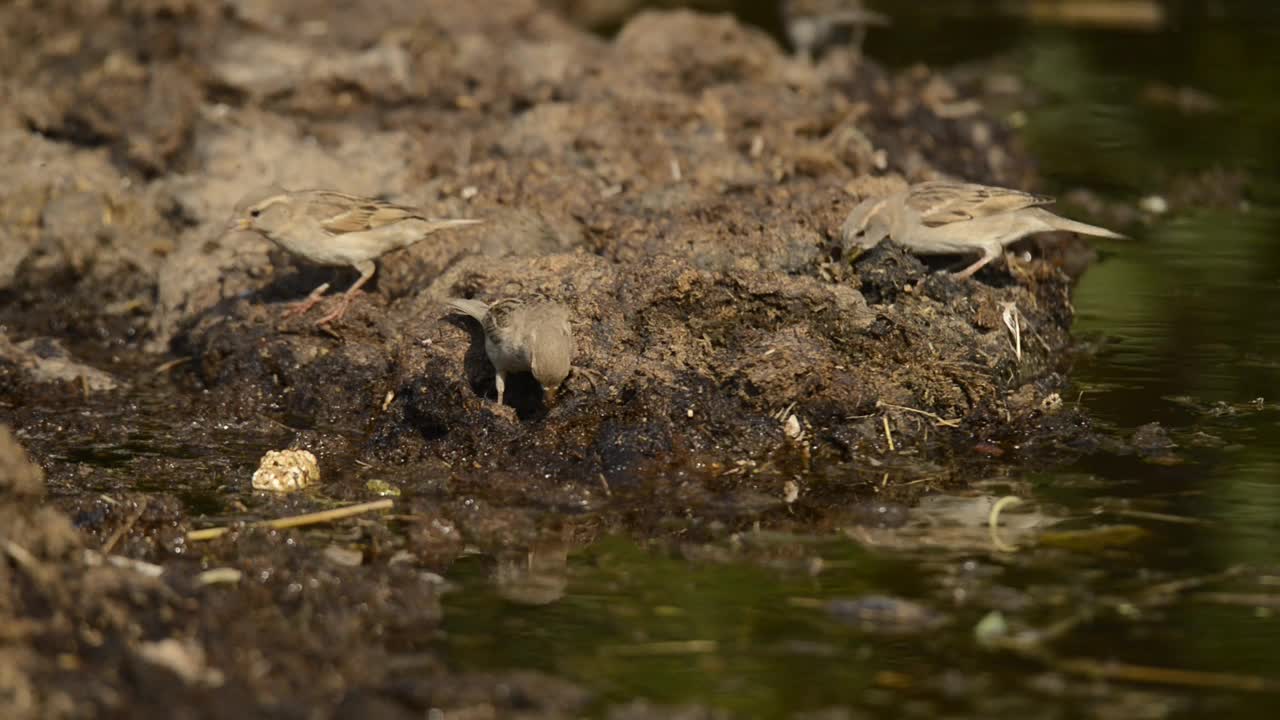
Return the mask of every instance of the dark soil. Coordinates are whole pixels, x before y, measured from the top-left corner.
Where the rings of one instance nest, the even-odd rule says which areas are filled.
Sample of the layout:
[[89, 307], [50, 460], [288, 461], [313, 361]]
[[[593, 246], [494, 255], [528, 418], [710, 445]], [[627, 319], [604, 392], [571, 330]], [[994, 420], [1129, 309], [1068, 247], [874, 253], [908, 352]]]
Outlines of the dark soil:
[[[832, 53], [817, 67], [788, 57], [770, 37], [726, 17], [677, 12], [639, 14], [610, 41], [586, 33], [529, 0], [333, 3], [286, 0], [244, 3], [127, 0], [5, 4], [0, 11], [3, 102], [0, 113], [0, 423], [0, 587], [0, 713], [4, 717], [421, 717], [431, 707], [528, 718], [588, 713], [592, 699], [578, 687], [535, 673], [482, 674], [452, 667], [434, 651], [441, 575], [463, 551], [496, 554], [551, 538], [575, 547], [605, 532], [697, 542], [753, 525], [821, 532], [864, 521], [868, 502], [901, 501], [1000, 464], [1049, 462], [1090, 442], [1087, 422], [1058, 399], [1072, 314], [1067, 275], [1043, 260], [991, 268], [962, 283], [887, 244], [850, 264], [835, 248], [834, 233], [858, 197], [942, 174], [1021, 188], [1035, 184], [1031, 166], [1002, 125], [980, 112], [954, 113], [957, 94], [944, 76], [921, 69], [894, 76], [852, 54]], [[304, 266], [246, 235], [220, 236], [234, 201], [261, 181], [380, 195], [486, 221], [382, 258], [377, 276], [340, 324], [324, 330], [306, 316], [281, 320], [282, 306], [327, 279], [344, 288], [353, 274]], [[578, 347], [574, 371], [555, 406], [545, 408], [531, 379], [515, 379], [501, 408], [476, 327], [448, 315], [442, 300], [453, 297], [547, 296], [572, 308]], [[252, 493], [248, 478], [264, 450], [302, 446], [318, 455], [325, 479], [320, 490], [281, 498]], [[242, 523], [375, 498], [373, 479], [399, 492], [394, 511], [313, 530], [266, 531]], [[242, 524], [218, 541], [188, 542], [186, 531], [225, 522]], [[238, 569], [236, 582], [210, 582], [202, 571]], [[1018, 316], [1020, 345], [1004, 319]]]

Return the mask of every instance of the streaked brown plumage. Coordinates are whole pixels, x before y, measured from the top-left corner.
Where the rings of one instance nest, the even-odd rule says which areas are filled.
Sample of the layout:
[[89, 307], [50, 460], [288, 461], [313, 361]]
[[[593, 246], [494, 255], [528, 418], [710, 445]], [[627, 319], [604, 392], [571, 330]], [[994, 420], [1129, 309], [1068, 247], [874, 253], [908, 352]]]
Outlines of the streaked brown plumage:
[[[340, 319], [357, 291], [372, 277], [376, 269], [375, 259], [386, 253], [412, 245], [438, 230], [475, 224], [481, 221], [472, 219], [432, 219], [422, 209], [329, 190], [289, 191], [274, 185], [251, 193], [238, 203], [236, 212], [227, 227], [228, 231], [252, 231], [270, 240], [283, 249], [316, 264], [332, 266], [352, 266], [361, 275], [344, 294], [337, 309], [316, 321], [321, 324]], [[329, 287], [327, 283], [317, 288], [304, 300], [293, 307], [287, 314], [299, 314], [312, 307]]]
[[1030, 234], [1055, 230], [1061, 230], [1099, 237], [1120, 238], [1124, 236], [1102, 228], [1060, 217], [1041, 207], [1054, 203], [1053, 198], [1000, 187], [944, 181], [930, 181], [911, 186], [906, 190], [886, 197], [865, 199], [852, 210], [841, 229], [841, 237], [847, 249], [867, 250], [887, 237], [918, 254], [968, 254], [979, 251], [982, 257], [955, 275], [961, 279], [968, 278], [1002, 253], [1005, 247]]
[[498, 404], [503, 403], [506, 375], [515, 372], [530, 372], [542, 387], [548, 401], [553, 400], [557, 390], [571, 371], [572, 356], [575, 349], [568, 309], [559, 303], [544, 302], [526, 303], [516, 298], [504, 298], [489, 304], [473, 299], [452, 298], [447, 302], [450, 307], [480, 322], [484, 331], [486, 353], [495, 370]]

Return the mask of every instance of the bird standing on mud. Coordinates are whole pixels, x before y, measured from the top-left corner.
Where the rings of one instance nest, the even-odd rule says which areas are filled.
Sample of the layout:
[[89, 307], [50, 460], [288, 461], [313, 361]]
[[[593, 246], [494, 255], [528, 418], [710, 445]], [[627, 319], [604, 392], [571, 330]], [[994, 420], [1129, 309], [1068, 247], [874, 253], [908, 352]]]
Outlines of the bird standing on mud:
[[889, 17], [867, 9], [861, 0], [783, 0], [779, 4], [782, 24], [792, 48], [803, 58], [813, 60], [826, 49], [842, 44], [860, 52], [868, 27], [889, 25]]
[[841, 229], [841, 239], [846, 249], [868, 250], [887, 237], [918, 254], [970, 254], [976, 251], [981, 253], [980, 259], [954, 275], [965, 280], [1002, 253], [1004, 248], [1022, 238], [1035, 233], [1059, 230], [1106, 238], [1120, 238], [1124, 236], [1106, 229], [1060, 217], [1041, 207], [1055, 202], [1053, 198], [1000, 187], [945, 181], [931, 181], [914, 185], [903, 191], [886, 197], [865, 199], [851, 211]]
[[515, 298], [503, 298], [491, 304], [472, 299], [453, 298], [447, 302], [451, 308], [480, 322], [484, 332], [486, 353], [495, 370], [498, 405], [503, 403], [506, 375], [516, 372], [530, 372], [542, 387], [547, 401], [554, 400], [557, 389], [570, 373], [574, 344], [568, 309], [559, 303], [543, 302], [527, 304]]
[[[410, 246], [439, 230], [476, 224], [482, 221], [473, 219], [432, 219], [421, 209], [328, 190], [289, 191], [274, 185], [251, 193], [241, 199], [226, 231], [250, 231], [259, 234], [289, 252], [321, 266], [353, 266], [361, 275], [343, 294], [337, 308], [317, 321], [318, 325], [341, 319], [355, 294], [376, 272], [375, 259], [389, 252]], [[317, 303], [330, 284], [324, 283], [287, 311], [285, 317], [304, 313]]]

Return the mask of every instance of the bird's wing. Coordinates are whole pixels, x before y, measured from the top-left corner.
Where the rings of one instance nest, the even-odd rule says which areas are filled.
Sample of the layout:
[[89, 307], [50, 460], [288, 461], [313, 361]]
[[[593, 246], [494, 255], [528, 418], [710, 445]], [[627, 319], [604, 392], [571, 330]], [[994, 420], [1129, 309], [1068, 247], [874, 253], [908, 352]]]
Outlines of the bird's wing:
[[516, 318], [516, 314], [523, 309], [524, 305], [522, 301], [514, 298], [502, 298], [490, 305], [483, 321], [484, 329], [487, 336], [497, 339], [504, 336], [508, 333]]
[[919, 214], [922, 222], [929, 226], [937, 226], [1010, 212], [1030, 207], [1050, 204], [1054, 202], [1053, 198], [1010, 189], [971, 183], [956, 183], [941, 181], [920, 183], [909, 189], [905, 201], [906, 206]]
[[371, 230], [410, 218], [426, 219], [421, 210], [368, 198], [358, 197], [330, 191], [319, 191], [310, 199], [311, 208], [320, 221], [321, 226], [328, 232], [335, 235]]
[[447, 305], [452, 309], [467, 315], [479, 322], [484, 323], [489, 308], [487, 304], [479, 300], [460, 298], [451, 298], [447, 300]]

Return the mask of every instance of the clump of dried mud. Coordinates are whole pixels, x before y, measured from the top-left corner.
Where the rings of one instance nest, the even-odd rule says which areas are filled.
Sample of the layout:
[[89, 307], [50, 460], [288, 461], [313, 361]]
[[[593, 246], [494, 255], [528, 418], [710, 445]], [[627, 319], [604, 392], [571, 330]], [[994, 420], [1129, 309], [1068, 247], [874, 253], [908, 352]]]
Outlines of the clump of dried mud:
[[[1055, 448], [1080, 421], [1055, 401], [1071, 317], [1067, 276], [1040, 260], [959, 282], [886, 245], [850, 265], [832, 239], [857, 197], [943, 174], [1022, 188], [1034, 183], [1030, 166], [1008, 134], [935, 72], [893, 73], [839, 51], [816, 66], [789, 58], [771, 38], [728, 17], [679, 12], [640, 13], [609, 40], [588, 34], [530, 0], [331, 3], [273, 0], [219, 4], [161, 0], [111, 2], [8, 3], [2, 10], [0, 158], [9, 173], [0, 188], [0, 418], [18, 427], [80, 531], [37, 499], [42, 486], [6, 435], [1, 536], [21, 549], [1, 565], [0, 611], [23, 641], [0, 661], [0, 683], [31, 717], [71, 716], [76, 708], [192, 707], [215, 691], [245, 713], [304, 706], [420, 713], [425, 707], [522, 706], [530, 717], [576, 712], [583, 694], [544, 677], [453, 677], [425, 648], [438, 612], [424, 568], [444, 570], [465, 545], [496, 552], [553, 534], [573, 544], [610, 530], [662, 535], [671, 516], [685, 518], [687, 537], [756, 522], [824, 528], [854, 521], [870, 478], [963, 478], [957, 468], [1020, 448]], [[329, 187], [423, 205], [436, 214], [486, 220], [382, 258], [376, 278], [340, 324], [325, 329], [280, 311], [325, 279], [342, 288], [354, 274], [302, 266], [251, 235], [220, 235], [235, 200], [266, 180], [292, 187]], [[292, 444], [317, 452], [335, 500], [367, 499], [367, 479], [388, 477], [403, 495], [404, 525], [358, 524], [359, 567], [338, 567], [315, 547], [256, 530], [200, 547], [183, 541], [200, 507], [229, 519], [304, 511], [320, 500], [250, 498], [247, 470], [263, 450]], [[560, 404], [546, 409], [531, 381], [508, 389], [515, 410], [497, 407], [478, 329], [446, 313], [444, 298], [545, 295], [572, 308], [579, 353]], [[199, 571], [226, 565], [252, 579], [230, 587], [200, 582]], [[112, 550], [156, 565], [160, 579], [105, 563]], [[255, 649], [288, 647], [293, 655], [265, 664]], [[95, 679], [73, 688], [55, 679], [75, 670]], [[405, 656], [420, 682], [406, 685]]]

